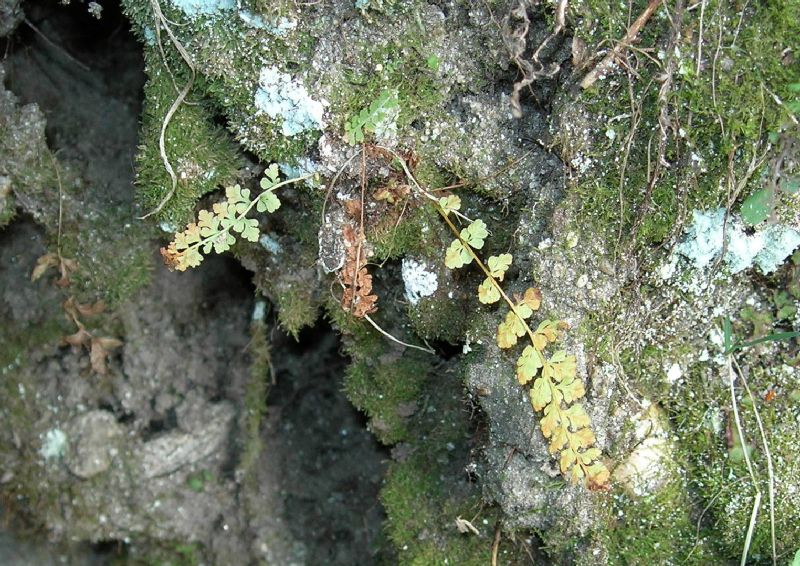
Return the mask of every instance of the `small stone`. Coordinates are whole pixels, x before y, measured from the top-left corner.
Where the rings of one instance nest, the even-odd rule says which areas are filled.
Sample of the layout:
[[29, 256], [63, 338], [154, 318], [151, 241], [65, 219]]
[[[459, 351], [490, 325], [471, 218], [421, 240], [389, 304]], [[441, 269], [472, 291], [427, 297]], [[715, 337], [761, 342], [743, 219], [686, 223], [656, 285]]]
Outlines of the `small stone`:
[[571, 230], [566, 236], [566, 244], [569, 249], [573, 249], [578, 245], [579, 237], [577, 233]]
[[69, 436], [72, 440], [70, 450], [66, 460], [67, 466], [72, 473], [81, 478], [88, 479], [106, 471], [111, 465], [114, 455], [118, 453], [117, 445], [123, 435], [123, 431], [112, 413], [102, 410], [95, 410], [78, 416], [69, 424]]
[[679, 364], [673, 363], [669, 368], [667, 372], [667, 380], [669, 384], [675, 384], [682, 376], [682, 370]]

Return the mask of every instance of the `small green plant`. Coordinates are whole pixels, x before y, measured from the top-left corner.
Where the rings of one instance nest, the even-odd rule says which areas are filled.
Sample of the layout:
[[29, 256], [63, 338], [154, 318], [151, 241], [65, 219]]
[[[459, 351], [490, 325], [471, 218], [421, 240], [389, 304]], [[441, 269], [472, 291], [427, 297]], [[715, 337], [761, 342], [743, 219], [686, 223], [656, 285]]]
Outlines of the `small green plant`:
[[361, 143], [365, 140], [365, 132], [371, 133], [375, 133], [380, 126], [381, 122], [388, 117], [390, 112], [399, 106], [398, 98], [396, 93], [390, 90], [384, 90], [374, 102], [368, 107], [361, 110], [360, 112], [345, 123], [345, 138], [350, 145], [355, 145]]
[[[559, 349], [548, 357], [546, 349], [558, 340], [561, 332], [568, 327], [566, 323], [545, 319], [534, 330], [529, 323], [533, 313], [540, 308], [542, 295], [539, 289], [528, 288], [522, 297], [509, 297], [500, 284], [513, 261], [511, 254], [492, 256], [484, 263], [475, 251], [483, 248], [488, 233], [485, 223], [479, 219], [472, 221], [460, 213], [461, 201], [456, 195], [439, 198], [436, 204], [437, 209], [455, 236], [445, 255], [445, 265], [454, 270], [474, 262], [486, 276], [477, 291], [479, 302], [492, 305], [503, 299], [509, 309], [504, 320], [498, 326], [496, 340], [500, 348], [509, 349], [515, 346], [520, 338], [527, 337], [531, 343], [526, 345], [516, 363], [517, 377], [521, 386], [528, 386], [531, 405], [535, 411], [544, 413], [539, 425], [544, 437], [550, 441], [549, 452], [554, 455], [559, 454], [560, 471], [576, 483], [582, 481], [592, 488], [601, 489], [607, 486], [610, 473], [601, 459], [601, 451], [595, 447], [595, 437], [590, 427], [590, 420], [583, 407], [575, 402], [586, 394], [584, 384], [577, 376], [576, 358]], [[467, 227], [459, 231], [450, 219], [450, 214], [454, 214], [470, 222]]]
[[204, 469], [204, 470], [192, 473], [187, 476], [186, 485], [193, 491], [198, 493], [203, 491], [206, 485], [213, 480], [213, 475], [210, 470]]
[[769, 136], [772, 142], [777, 145], [777, 153], [770, 165], [769, 179], [765, 186], [752, 193], [742, 204], [740, 212], [745, 223], [754, 226], [766, 221], [774, 212], [778, 203], [783, 195], [788, 196], [796, 195], [800, 189], [800, 178], [785, 169], [800, 153], [800, 145], [793, 136], [782, 133]]
[[275, 212], [280, 206], [280, 201], [275, 192], [278, 188], [309, 178], [307, 176], [280, 181], [278, 166], [273, 164], [265, 171], [265, 175], [259, 183], [263, 191], [251, 199], [249, 189], [242, 189], [239, 184], [226, 188], [226, 200], [214, 204], [211, 212], [202, 209], [198, 215], [198, 221], [189, 224], [185, 230], [176, 234], [174, 240], [165, 248], [161, 248], [161, 253], [168, 267], [180, 271], [199, 266], [204, 256], [212, 252], [222, 253], [228, 250], [236, 241], [235, 233], [245, 240], [256, 242], [260, 236], [258, 219], [247, 218], [247, 214], [254, 208], [259, 212]]

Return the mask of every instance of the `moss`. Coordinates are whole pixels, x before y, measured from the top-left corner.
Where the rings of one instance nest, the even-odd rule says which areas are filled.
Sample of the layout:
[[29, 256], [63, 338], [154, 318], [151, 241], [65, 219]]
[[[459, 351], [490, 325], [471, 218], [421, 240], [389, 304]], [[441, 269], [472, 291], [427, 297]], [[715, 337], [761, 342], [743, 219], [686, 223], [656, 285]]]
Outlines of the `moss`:
[[[222, 185], [229, 184], [236, 178], [240, 163], [236, 148], [231, 142], [225, 132], [210, 122], [209, 117], [214, 114], [195, 100], [193, 104], [182, 104], [171, 118], [165, 134], [165, 152], [177, 177], [177, 185], [175, 193], [157, 216], [172, 231], [182, 227], [194, 217], [194, 206], [201, 197]], [[176, 98], [175, 87], [170, 74], [158, 59], [158, 54], [151, 49], [148, 53], [146, 70], [148, 78], [145, 88], [145, 101], [142, 121], [141, 144], [137, 157], [137, 183], [139, 200], [144, 210], [148, 212], [156, 208], [171, 189], [171, 180], [160, 153], [159, 141], [163, 120]], [[182, 85], [185, 78], [179, 76], [175, 79]], [[192, 101], [192, 91], [188, 98]]]
[[8, 471], [13, 473], [10, 481], [0, 485], [0, 499], [6, 512], [20, 521], [23, 529], [37, 535], [44, 529], [43, 517], [57, 507], [59, 499], [64, 494], [59, 483], [45, 480], [38, 451], [40, 443], [35, 434], [37, 422], [43, 418], [41, 406], [37, 403], [36, 384], [27, 379], [25, 367], [30, 361], [26, 353], [37, 346], [56, 342], [64, 332], [64, 324], [59, 320], [52, 320], [38, 327], [9, 337], [0, 335], [0, 344], [4, 345], [0, 353], [0, 396], [3, 400], [0, 417], [5, 424], [6, 433], [0, 435], [0, 452], [13, 456], [8, 463]]
[[[437, 395], [428, 387], [427, 392], [429, 406], [414, 417], [415, 434], [410, 440], [410, 456], [407, 460], [394, 463], [388, 474], [385, 487], [381, 492], [381, 500], [387, 512], [387, 534], [397, 549], [400, 564], [488, 564], [491, 551], [491, 533], [496, 517], [496, 510], [490, 508], [482, 509], [476, 487], [464, 481], [462, 468], [466, 450], [464, 430], [467, 424], [458, 396], [452, 397], [453, 389], [437, 386], [445, 395]], [[482, 532], [482, 536], [460, 534], [455, 527], [456, 516], [472, 521]]]
[[696, 521], [691, 512], [692, 506], [688, 500], [685, 483], [679, 476], [675, 476], [670, 482], [651, 495], [640, 497], [618, 492], [612, 496], [606, 519], [607, 523], [600, 537], [608, 553], [607, 564], [613, 565], [641, 564], [643, 559], [652, 564], [694, 564], [701, 565], [721, 563], [720, 558], [713, 550], [713, 546], [702, 531], [698, 536]]
[[409, 439], [408, 416], [419, 409], [418, 405], [421, 390], [430, 370], [430, 361], [422, 358], [425, 354], [407, 354], [395, 362], [379, 364], [371, 363], [367, 360], [353, 363], [348, 368], [345, 379], [345, 390], [348, 397], [356, 407], [365, 412], [370, 419], [370, 428], [380, 441], [386, 444], [390, 444]]
[[296, 339], [303, 328], [312, 326], [318, 317], [318, 307], [313, 297], [313, 289], [294, 286], [280, 291], [275, 299], [278, 309], [278, 318], [282, 328]]
[[[469, 481], [463, 472], [470, 454], [471, 438], [469, 413], [464, 410], [463, 387], [456, 368], [437, 363], [434, 357], [422, 352], [399, 348], [363, 322], [351, 318], [332, 299], [328, 313], [345, 337], [345, 349], [352, 359], [345, 378], [345, 391], [349, 399], [369, 416], [370, 428], [382, 442], [395, 445], [392, 452], [395, 459], [389, 471], [380, 498], [387, 512], [386, 533], [398, 556], [397, 563], [408, 565], [448, 564], [486, 564], [490, 559], [492, 530], [500, 514], [497, 509], [481, 503], [478, 485]], [[481, 536], [460, 534], [454, 525], [457, 516], [472, 521], [481, 531]], [[510, 544], [508, 555], [521, 561], [520, 549]], [[384, 308], [383, 316], [400, 317], [400, 313], [388, 314]]]
[[457, 300], [447, 296], [450, 292], [445, 288], [441, 288], [430, 298], [422, 298], [417, 305], [408, 307], [408, 316], [416, 334], [426, 340], [441, 340], [453, 344], [457, 344], [463, 340], [470, 326], [471, 320], [469, 309], [477, 309], [476, 304]]
[[436, 31], [423, 29], [422, 22], [404, 17], [397, 24], [403, 26], [403, 32], [391, 42], [381, 45], [365, 40], [351, 44], [345, 56], [346, 60], [354, 69], [347, 71], [344, 77], [345, 83], [336, 89], [337, 95], [331, 102], [331, 114], [342, 117], [339, 131], [344, 131], [344, 122], [374, 102], [384, 90], [396, 90], [400, 109], [397, 121], [398, 130], [402, 136], [412, 122], [428, 120], [442, 113], [445, 96], [437, 79], [437, 72], [428, 62], [433, 53], [427, 51], [432, 40], [428, 34]]
[[1, 229], [8, 225], [13, 219], [16, 213], [16, 204], [14, 199], [10, 192], [3, 194], [4, 190], [2, 186], [4, 180], [0, 179], [0, 229]]
[[[241, 143], [265, 161], [291, 162], [308, 151], [317, 141], [319, 133], [311, 131], [289, 137], [282, 135], [279, 121], [257, 111], [254, 101], [259, 72], [266, 62], [272, 62], [282, 70], [291, 69], [293, 76], [303, 76], [308, 67], [315, 36], [305, 25], [282, 38], [267, 29], [252, 28], [240, 17], [215, 18], [203, 16], [191, 19], [170, 4], [161, 5], [164, 15], [170, 22], [178, 22], [171, 29], [188, 51], [197, 72], [194, 94], [203, 93], [216, 107], [205, 111], [212, 116], [221, 112], [227, 119], [229, 128]], [[129, 0], [124, 3], [124, 9], [135, 25], [135, 30], [144, 43], [148, 42], [147, 35], [152, 32], [153, 18], [149, 3], [136, 0]], [[185, 64], [162, 30], [162, 42], [167, 63], [171, 69], [185, 68]], [[286, 3], [286, 12], [274, 4], [252, 13], [272, 21], [276, 15], [293, 17], [296, 6]], [[167, 108], [178, 93], [172, 88]], [[157, 58], [161, 53], [153, 46], [148, 48]]]
[[266, 399], [269, 388], [268, 384], [271, 377], [271, 351], [267, 335], [266, 326], [263, 320], [254, 320], [251, 324], [251, 338], [249, 349], [251, 358], [250, 367], [250, 374], [246, 387], [244, 399], [245, 415], [242, 454], [240, 462], [240, 468], [244, 476], [244, 482], [253, 487], [252, 482], [256, 481], [255, 467], [261, 453], [263, 443], [261, 433], [261, 424], [266, 411]]
[[[406, 456], [393, 463], [380, 496], [387, 513], [387, 534], [397, 550], [399, 565], [451, 564], [482, 565], [491, 562], [492, 540], [496, 526], [501, 517], [500, 509], [481, 501], [479, 486], [469, 481], [463, 472], [469, 457], [471, 441], [469, 415], [463, 408], [461, 383], [455, 378], [457, 373], [440, 369], [427, 381], [421, 394], [426, 404], [409, 421], [413, 434], [399, 447]], [[531, 560], [524, 543], [505, 541], [502, 546], [500, 557], [503, 563], [522, 564]], [[478, 529], [480, 534], [460, 533], [456, 527], [456, 518], [468, 520]]]
[[115, 566], [199, 566], [204, 563], [203, 558], [206, 554], [204, 547], [201, 543], [195, 542], [169, 541], [160, 541], [155, 543], [148, 543], [148, 547], [144, 552], [135, 547], [134, 551], [112, 560], [111, 564]]
[[[764, 497], [751, 545], [750, 556], [752, 560], [766, 562], [771, 553], [771, 542], [767, 495], [767, 465], [754, 414], [753, 405], [745, 391], [737, 386], [737, 401], [746, 441], [753, 449], [751, 456], [758, 484], [753, 485], [742, 458], [735, 457], [735, 443], [729, 444], [717, 426], [736, 434], [732, 415], [722, 408], [730, 406], [730, 394], [722, 381], [700, 390], [692, 399], [674, 399], [672, 407], [677, 422], [698, 423], [702, 425], [679, 427], [677, 431], [687, 463], [691, 485], [704, 496], [702, 504], [706, 507], [705, 534], [723, 556], [735, 561], [741, 555], [745, 533], [750, 520], [756, 489], [760, 489]], [[766, 367], [756, 362], [758, 355], [752, 352], [739, 354], [739, 362], [748, 373], [749, 387], [757, 394], [756, 403], [766, 431], [771, 454], [780, 478], [775, 485], [775, 509], [778, 556], [792, 555], [800, 546], [800, 500], [792, 487], [800, 478], [800, 467], [795, 456], [800, 435], [796, 404], [790, 395], [777, 395], [767, 402], [760, 392], [794, 386], [791, 369], [779, 367]], [[692, 378], [696, 381], [705, 376], [702, 366], [693, 369]]]
[[[438, 215], [432, 207], [426, 205], [403, 212], [401, 204], [394, 209], [395, 214], [387, 214], [385, 218], [367, 234], [367, 239], [374, 247], [374, 261], [398, 258], [410, 254], [420, 255], [429, 254], [437, 251], [435, 242], [428, 236], [433, 233], [433, 228], [439, 221]], [[404, 216], [395, 218], [399, 213]]]
[[67, 334], [71, 328], [57, 311], [52, 317], [27, 328], [21, 328], [17, 325], [10, 329], [6, 324], [0, 331], [0, 372], [4, 373], [17, 368], [26, 361], [25, 353], [40, 346], [57, 343], [61, 337]]
[[[682, 220], [693, 209], [706, 209], [726, 204], [729, 173], [739, 182], [746, 179], [749, 162], [762, 152], [769, 132], [778, 132], [789, 122], [786, 108], [777, 104], [768, 93], [790, 98], [789, 85], [800, 77], [796, 67], [786, 62], [784, 50], [800, 32], [800, 3], [794, 0], [777, 4], [748, 5], [740, 14], [740, 7], [717, 1], [704, 5], [702, 63], [699, 67], [696, 58], [700, 15], [697, 10], [683, 12], [683, 33], [676, 47], [676, 67], [673, 90], [667, 93], [668, 112], [675, 131], [670, 131], [664, 157], [670, 167], [664, 168], [646, 203], [644, 199], [657, 154], [660, 104], [658, 76], [669, 55], [663, 51], [664, 39], [670, 35], [669, 20], [658, 12], [642, 30], [642, 45], [658, 45], [658, 64], [634, 53], [629, 63], [637, 70], [635, 79], [618, 70], [577, 97], [590, 116], [580, 116], [580, 111], [564, 109], [562, 155], [580, 174], [573, 193], [581, 204], [581, 219], [606, 235], [610, 243], [617, 244], [619, 234], [639, 247], [664, 241], [675, 234]], [[578, 17], [576, 33], [593, 53], [599, 43], [620, 38], [629, 25], [628, 14], [606, 0], [586, 0], [569, 6]], [[759, 169], [755, 170], [741, 196], [760, 186]], [[647, 2], [634, 2], [631, 13], [638, 14]], [[629, 134], [631, 143], [626, 163], [623, 158]], [[632, 133], [632, 115], [640, 119], [636, 131]], [[741, 26], [729, 24], [741, 19]], [[718, 42], [723, 49], [716, 55]]]

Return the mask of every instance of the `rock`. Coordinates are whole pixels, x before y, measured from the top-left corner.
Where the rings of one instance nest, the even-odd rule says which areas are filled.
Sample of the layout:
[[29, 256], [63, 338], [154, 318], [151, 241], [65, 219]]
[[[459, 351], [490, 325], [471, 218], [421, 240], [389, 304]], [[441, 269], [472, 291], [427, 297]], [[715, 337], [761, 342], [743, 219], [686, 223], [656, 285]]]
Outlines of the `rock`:
[[25, 16], [20, 4], [22, 0], [0, 0], [0, 37], [5, 37], [12, 33], [17, 26], [22, 22]]
[[640, 441], [624, 462], [620, 463], [614, 472], [614, 478], [638, 496], [650, 495], [656, 491], [670, 479], [671, 471], [669, 465], [674, 459], [674, 450], [669, 440], [669, 434], [664, 425], [665, 417], [656, 405], [650, 405], [646, 412], [635, 417], [632, 421], [635, 426], [636, 439]]
[[144, 444], [138, 456], [144, 470], [144, 476], [148, 478], [155, 478], [170, 474], [189, 464], [199, 461], [217, 451], [222, 444], [228, 437], [235, 410], [230, 403], [207, 404], [205, 425], [190, 433], [170, 432]]
[[67, 436], [70, 440], [70, 447], [66, 459], [68, 469], [77, 476], [84, 479], [91, 478], [108, 470], [114, 458], [118, 453], [122, 430], [115, 417], [112, 413], [102, 410], [96, 410], [77, 416], [69, 425]]

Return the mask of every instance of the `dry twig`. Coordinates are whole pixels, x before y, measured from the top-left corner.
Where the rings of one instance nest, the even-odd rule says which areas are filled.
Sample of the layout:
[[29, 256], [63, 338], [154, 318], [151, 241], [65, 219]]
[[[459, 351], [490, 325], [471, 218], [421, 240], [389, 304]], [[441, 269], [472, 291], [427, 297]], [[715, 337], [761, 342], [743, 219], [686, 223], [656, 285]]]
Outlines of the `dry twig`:
[[631, 25], [623, 39], [584, 77], [580, 84], [581, 88], [587, 89], [602, 76], [604, 76], [614, 62], [631, 43], [636, 40], [640, 31], [661, 4], [662, 0], [650, 0], [649, 4], [632, 25]]
[[190, 70], [191, 75], [190, 79], [181, 91], [168, 110], [162, 122], [159, 138], [159, 150], [162, 161], [170, 177], [171, 183], [171, 188], [154, 210], [139, 218], [143, 220], [160, 212], [174, 195], [177, 188], [177, 177], [166, 153], [165, 142], [166, 129], [175, 113], [184, 101], [192, 87], [196, 76], [196, 72], [192, 59], [181, 43], [173, 33], [167, 20], [161, 10], [158, 0], [151, 0], [151, 4], [155, 18], [155, 33], [160, 46], [160, 32], [162, 25], [167, 33], [172, 43]]

